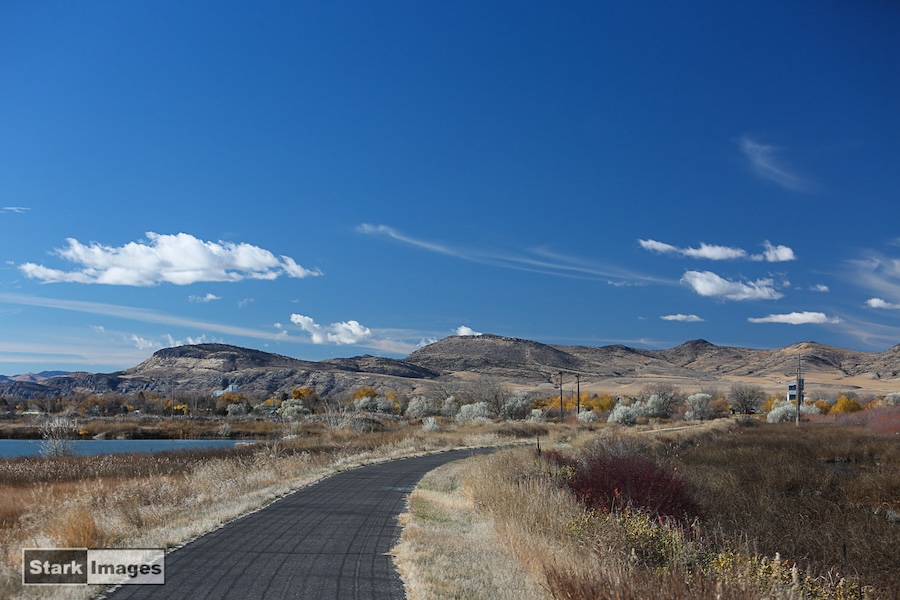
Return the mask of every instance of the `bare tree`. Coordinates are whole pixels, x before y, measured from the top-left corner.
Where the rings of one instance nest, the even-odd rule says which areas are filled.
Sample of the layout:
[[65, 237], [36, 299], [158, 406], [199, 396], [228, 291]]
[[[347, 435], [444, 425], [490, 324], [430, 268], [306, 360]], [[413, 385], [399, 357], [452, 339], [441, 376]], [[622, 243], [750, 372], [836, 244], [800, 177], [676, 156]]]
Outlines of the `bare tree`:
[[467, 395], [472, 398], [472, 403], [482, 402], [486, 403], [492, 415], [497, 416], [501, 415], [508, 397], [507, 390], [496, 380], [486, 376], [482, 376], [476, 381], [470, 384]]
[[766, 399], [766, 394], [760, 386], [753, 384], [741, 383], [732, 384], [728, 399], [734, 411], [743, 414], [753, 414]]
[[46, 420], [42, 425], [40, 431], [42, 437], [44, 441], [41, 444], [41, 452], [44, 456], [53, 457], [75, 455], [75, 449], [74, 438], [76, 431], [76, 427], [73, 421], [64, 417], [54, 417]]

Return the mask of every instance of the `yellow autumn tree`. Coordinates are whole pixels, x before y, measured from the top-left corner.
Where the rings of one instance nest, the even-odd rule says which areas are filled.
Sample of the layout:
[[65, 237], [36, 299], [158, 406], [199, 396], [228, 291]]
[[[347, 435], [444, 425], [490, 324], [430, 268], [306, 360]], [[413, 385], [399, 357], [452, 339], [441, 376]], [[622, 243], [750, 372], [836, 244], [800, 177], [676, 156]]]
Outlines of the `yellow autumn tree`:
[[353, 400], [358, 400], [366, 398], [373, 398], [378, 396], [378, 393], [370, 386], [362, 386], [356, 390], [353, 394]]
[[835, 404], [831, 409], [830, 414], [836, 414], [858, 412], [864, 410], [861, 404], [857, 399], [848, 397], [842, 394], [837, 400]]

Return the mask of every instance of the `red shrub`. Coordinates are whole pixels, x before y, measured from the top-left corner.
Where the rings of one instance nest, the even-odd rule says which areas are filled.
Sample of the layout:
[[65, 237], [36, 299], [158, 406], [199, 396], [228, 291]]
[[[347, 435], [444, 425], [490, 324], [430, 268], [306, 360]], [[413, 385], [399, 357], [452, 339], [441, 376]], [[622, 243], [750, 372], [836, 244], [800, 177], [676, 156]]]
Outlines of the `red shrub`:
[[650, 458], [640, 455], [614, 456], [601, 447], [597, 447], [584, 455], [577, 463], [574, 476], [567, 481], [567, 485], [586, 506], [600, 510], [607, 511], [629, 506], [648, 511], [652, 514], [680, 518], [691, 518], [700, 514], [699, 507], [691, 495], [686, 482], [671, 468], [659, 464]]

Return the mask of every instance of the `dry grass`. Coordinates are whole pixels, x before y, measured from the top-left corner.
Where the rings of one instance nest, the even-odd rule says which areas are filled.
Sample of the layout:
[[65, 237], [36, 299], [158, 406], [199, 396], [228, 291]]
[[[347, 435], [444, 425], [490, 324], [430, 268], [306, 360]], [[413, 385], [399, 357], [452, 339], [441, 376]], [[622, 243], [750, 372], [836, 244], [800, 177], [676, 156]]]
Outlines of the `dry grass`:
[[496, 538], [489, 523], [472, 510], [471, 502], [459, 489], [459, 480], [468, 463], [459, 461], [441, 467], [427, 475], [409, 498], [409, 512], [400, 517], [404, 528], [401, 540], [392, 553], [403, 578], [407, 595], [412, 600], [425, 600], [455, 598], [489, 598], [499, 600], [545, 600], [548, 596], [533, 580], [506, 547], [502, 540]]
[[742, 544], [762, 555], [772, 556], [779, 553], [806, 570], [822, 575], [836, 572], [874, 587], [878, 597], [890, 597], [900, 591], [900, 441], [896, 435], [879, 436], [861, 428], [831, 425], [813, 425], [797, 428], [792, 425], [771, 425], [739, 429], [708, 442], [679, 450], [673, 460], [692, 483], [699, 502], [705, 506], [707, 527], [733, 548]]
[[[900, 595], [900, 442], [895, 435], [881, 436], [860, 428], [831, 425], [783, 426], [763, 425], [723, 428], [720, 422], [707, 427], [642, 434], [607, 435], [610, 429], [600, 429], [592, 441], [578, 435], [567, 459], [546, 449], [540, 458], [532, 449], [511, 450], [469, 460], [461, 485], [478, 514], [493, 525], [495, 539], [503, 540], [518, 562], [556, 598], [710, 598], [830, 598], [893, 598]], [[641, 454], [684, 479], [702, 517], [689, 522], [674, 520], [640, 505], [641, 495], [619, 497], [617, 493], [611, 507], [590, 509], [576, 498], [584, 478], [604, 463], [595, 460], [598, 444], [607, 455]]]
[[365, 463], [451, 448], [516, 442], [520, 429], [507, 431], [502, 423], [462, 427], [443, 422], [441, 432], [425, 432], [419, 427], [389, 423], [370, 433], [348, 430], [327, 430], [317, 423], [305, 429], [300, 439], [243, 446], [228, 450], [197, 450], [165, 453], [16, 459], [0, 461], [0, 558], [0, 598], [87, 598], [97, 591], [81, 586], [25, 588], [21, 584], [22, 547], [175, 547], [328, 474]]

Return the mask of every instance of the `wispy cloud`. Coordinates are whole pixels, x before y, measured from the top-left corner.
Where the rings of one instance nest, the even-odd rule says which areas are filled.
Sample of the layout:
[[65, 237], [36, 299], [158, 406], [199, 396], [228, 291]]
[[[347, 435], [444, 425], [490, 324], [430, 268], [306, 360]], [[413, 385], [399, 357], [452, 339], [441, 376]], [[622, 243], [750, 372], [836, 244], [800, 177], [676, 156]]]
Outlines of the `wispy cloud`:
[[647, 240], [639, 239], [639, 243], [644, 249], [663, 254], [679, 255], [694, 258], [713, 260], [733, 260], [746, 257], [747, 253], [743, 249], [724, 246], [701, 243], [700, 248], [681, 248], [665, 243], [650, 239]]
[[364, 224], [355, 228], [359, 232], [369, 235], [387, 237], [422, 249], [472, 262], [501, 268], [518, 270], [560, 277], [596, 279], [604, 280], [611, 285], [625, 285], [636, 282], [674, 283], [662, 279], [591, 260], [563, 255], [544, 248], [537, 248], [526, 252], [512, 250], [508, 251], [486, 250], [453, 247], [449, 245], [422, 240], [399, 232], [389, 226]]
[[166, 283], [185, 285], [200, 282], [233, 282], [248, 279], [274, 280], [283, 275], [298, 278], [321, 275], [318, 269], [305, 269], [288, 256], [275, 256], [272, 252], [247, 243], [207, 242], [185, 233], [166, 235], [148, 232], [146, 241], [131, 242], [118, 248], [94, 243], [85, 245], [73, 238], [67, 239], [68, 246], [55, 250], [54, 254], [81, 267], [72, 271], [59, 270], [28, 262], [19, 266], [20, 271], [28, 277], [47, 283], [63, 282], [134, 286], [150, 286]]
[[213, 301], [221, 300], [222, 298], [211, 293], [208, 293], [204, 296], [189, 295], [189, 301], [197, 303], [207, 303]]
[[866, 304], [872, 308], [885, 308], [882, 306], [874, 306], [869, 303], [874, 300], [876, 305], [882, 302], [886, 304], [896, 304], [900, 299], [900, 257], [887, 256], [879, 252], [870, 250], [865, 253], [862, 258], [847, 261], [847, 267], [843, 274], [848, 281], [870, 293], [873, 297]]
[[681, 281], [692, 288], [694, 292], [702, 296], [736, 301], [749, 300], [772, 300], [780, 298], [784, 295], [776, 290], [772, 279], [761, 279], [749, 282], [736, 281], [728, 280], [710, 271], [686, 271]]
[[775, 323], [795, 325], [808, 324], [835, 324], [843, 322], [840, 318], [826, 315], [825, 313], [819, 312], [804, 311], [802, 312], [793, 312], [785, 314], [771, 314], [765, 317], [755, 318], [748, 318], [749, 323]]
[[812, 183], [792, 172], [778, 160], [777, 154], [780, 152], [780, 148], [758, 142], [748, 136], [744, 136], [738, 142], [741, 150], [749, 162], [752, 169], [756, 174], [789, 190], [799, 192], [808, 192], [813, 188]]
[[384, 236], [408, 244], [427, 250], [438, 253], [461, 258], [466, 258], [457, 251], [444, 245], [419, 239], [403, 234], [391, 227], [384, 225], [362, 224], [356, 228], [358, 232], [370, 235]]
[[826, 293], [830, 292], [830, 288], [826, 285], [822, 284], [816, 284], [812, 286], [810, 286], [810, 290], [816, 292], [822, 293]]
[[25, 213], [31, 209], [27, 207], [13, 206], [6, 206], [1, 208], [0, 209], [0, 213], [20, 213], [18, 214]]
[[687, 314], [677, 314], [666, 315], [659, 317], [663, 320], [667, 321], [688, 322], [702, 322], [705, 320], [697, 315], [691, 314]]
[[709, 244], [702, 242], [699, 248], [677, 246], [651, 239], [639, 239], [638, 241], [642, 248], [659, 254], [681, 256], [698, 259], [715, 260], [715, 261], [749, 259], [755, 261], [779, 262], [796, 260], [796, 256], [791, 248], [781, 245], [777, 246], [773, 245], [767, 240], [763, 242], [764, 252], [760, 254], [750, 254], [742, 248]]
[[[271, 340], [275, 336], [271, 332], [213, 322], [190, 319], [149, 309], [95, 302], [61, 299], [15, 294], [0, 294], [0, 302], [12, 304], [50, 308], [124, 319], [145, 323], [162, 324], [230, 335], [242, 336], [257, 339]], [[298, 337], [294, 341], [301, 341]]]

